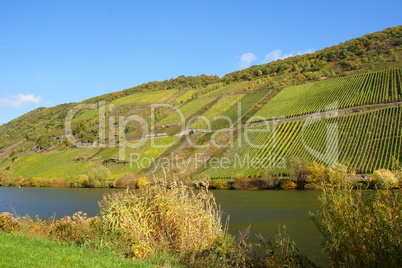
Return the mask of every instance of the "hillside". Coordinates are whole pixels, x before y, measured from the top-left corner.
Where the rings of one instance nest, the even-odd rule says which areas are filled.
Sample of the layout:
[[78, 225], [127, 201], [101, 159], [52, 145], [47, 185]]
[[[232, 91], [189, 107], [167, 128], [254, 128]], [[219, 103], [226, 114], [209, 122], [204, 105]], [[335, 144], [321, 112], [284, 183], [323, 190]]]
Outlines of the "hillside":
[[48, 108], [38, 108], [0, 127], [0, 168], [4, 177], [24, 179], [37, 177], [43, 179], [61, 178], [72, 181], [78, 176], [105, 172], [109, 179], [117, 179], [129, 173], [143, 174], [169, 172], [192, 177], [207, 176], [213, 178], [229, 178], [237, 174], [259, 176], [264, 170], [271, 169], [277, 174], [287, 175], [289, 171], [285, 161], [290, 157], [298, 157], [307, 161], [329, 165], [339, 162], [347, 165], [358, 173], [369, 173], [378, 168], [397, 169], [401, 167], [402, 157], [401, 109], [402, 91], [402, 25], [358, 38], [315, 52], [248, 68], [222, 77], [201, 75], [193, 77], [180, 77], [160, 82], [156, 81], [120, 91], [92, 98], [79, 103], [64, 104]]

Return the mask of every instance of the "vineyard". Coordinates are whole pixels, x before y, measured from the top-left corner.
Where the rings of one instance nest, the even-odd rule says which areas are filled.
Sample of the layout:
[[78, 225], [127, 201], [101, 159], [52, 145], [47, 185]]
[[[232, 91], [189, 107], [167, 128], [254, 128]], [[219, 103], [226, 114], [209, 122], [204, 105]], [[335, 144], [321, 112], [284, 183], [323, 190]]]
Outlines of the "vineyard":
[[243, 84], [245, 84], [245, 82], [238, 82], [240, 83], [236, 83], [228, 85], [213, 91], [206, 94], [205, 96], [221, 96], [226, 94], [235, 89]]
[[227, 110], [220, 115], [229, 119], [230, 123], [227, 119], [219, 119], [213, 122], [212, 123], [212, 129], [215, 130], [219, 129], [232, 127], [241, 117], [267, 95], [270, 91], [264, 90], [260, 91], [249, 93], [242, 98], [237, 104], [232, 106]]
[[324, 117], [320, 118], [267, 125], [263, 127], [245, 129], [235, 145], [226, 151], [225, 156], [229, 159], [231, 164], [230, 168], [209, 168], [205, 173], [214, 178], [229, 177], [236, 174], [257, 175], [264, 169], [272, 169], [278, 174], [287, 173], [286, 164], [286, 159], [291, 156], [299, 157], [308, 162], [316, 162], [329, 165], [339, 162], [347, 165], [359, 173], [367, 173], [380, 168], [396, 169], [400, 167], [402, 155], [402, 130], [401, 126], [402, 118], [402, 107], [394, 107], [367, 112], [328, 118]]
[[68, 179], [72, 179], [74, 176], [87, 173], [87, 169], [91, 167], [91, 163], [80, 161], [90, 157], [100, 149], [96, 148], [91, 148], [89, 149], [79, 149], [67, 151], [43, 154], [33, 154], [25, 155], [13, 161], [10, 170], [13, 174], [14, 177], [21, 176], [25, 178], [34, 177], [49, 178], [56, 177], [60, 177]]
[[209, 129], [212, 127], [208, 124], [213, 122], [215, 117], [222, 115], [222, 114], [233, 106], [245, 96], [243, 95], [233, 95], [231, 96], [225, 96], [218, 100], [218, 102], [211, 107], [202, 115], [202, 119], [200, 118], [195, 120], [190, 126], [192, 128]]
[[80, 174], [85, 174], [93, 168], [98, 168], [102, 165], [108, 168], [112, 172], [111, 179], [117, 178], [127, 172], [135, 172], [148, 165], [168, 148], [177, 141], [177, 137], [163, 137], [159, 138], [152, 138], [143, 140], [140, 142], [130, 142], [131, 146], [126, 146], [122, 152], [121, 159], [119, 159], [119, 147], [105, 148], [97, 148], [78, 149], [61, 152], [57, 152], [44, 154], [33, 154], [25, 155], [12, 162], [10, 170], [13, 174], [13, 177], [21, 176], [25, 178], [36, 177], [47, 179], [58, 177], [69, 180]]
[[393, 102], [402, 100], [402, 69], [397, 68], [395, 69], [387, 69], [382, 71], [338, 78], [285, 88], [279, 93], [248, 121], [249, 122], [258, 121], [263, 118], [268, 119], [284, 117], [290, 117], [327, 110], [327, 105], [335, 106], [339, 109], [376, 103]]
[[[162, 137], [160, 138], [154, 138], [146, 139], [144, 144], [135, 148], [126, 147], [124, 156], [126, 163], [117, 167], [118, 170], [114, 171], [111, 177], [112, 179], [117, 178], [127, 172], [135, 172], [144, 168], [146, 168], [166, 150], [176, 142], [178, 137]], [[117, 156], [117, 153], [112, 155]]]
[[201, 99], [197, 99], [193, 100], [178, 108], [179, 112], [175, 110], [172, 110], [166, 117], [156, 123], [157, 126], [166, 125], [177, 124], [182, 123], [183, 119], [186, 121], [194, 115], [199, 110], [209, 103], [215, 99], [213, 98], [199, 98]]
[[169, 98], [178, 92], [178, 90], [161, 90], [159, 91], [154, 91], [138, 93], [135, 93], [122, 98], [116, 100], [111, 103], [115, 105], [119, 106], [131, 104], [142, 103], [163, 103]]
[[175, 102], [175, 104], [179, 104], [183, 102], [185, 102], [189, 100], [194, 98], [194, 97], [197, 93], [199, 91], [195, 90], [189, 90], [187, 91], [176, 99]]

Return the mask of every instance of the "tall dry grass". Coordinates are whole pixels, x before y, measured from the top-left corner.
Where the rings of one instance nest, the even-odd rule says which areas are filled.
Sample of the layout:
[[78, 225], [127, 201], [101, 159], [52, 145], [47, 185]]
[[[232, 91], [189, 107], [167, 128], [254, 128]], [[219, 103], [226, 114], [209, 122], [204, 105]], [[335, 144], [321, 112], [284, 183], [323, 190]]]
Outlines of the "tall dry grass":
[[117, 192], [105, 195], [100, 204], [102, 221], [111, 232], [123, 234], [124, 239], [131, 244], [131, 255], [135, 258], [144, 258], [161, 251], [165, 251], [172, 254], [185, 255], [192, 252], [199, 252], [206, 249], [225, 236], [226, 232], [222, 225], [222, 214], [216, 203], [212, 194], [206, 190], [195, 191], [179, 180], [170, 181], [164, 178], [154, 178], [151, 184], [138, 191]]

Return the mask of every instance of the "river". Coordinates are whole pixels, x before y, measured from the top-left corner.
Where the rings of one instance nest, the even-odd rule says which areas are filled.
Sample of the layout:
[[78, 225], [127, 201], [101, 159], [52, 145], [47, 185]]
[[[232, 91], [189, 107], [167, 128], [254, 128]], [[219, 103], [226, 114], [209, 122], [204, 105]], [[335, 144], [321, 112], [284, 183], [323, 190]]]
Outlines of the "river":
[[[259, 233], [267, 236], [275, 232], [278, 227], [287, 226], [287, 231], [295, 241], [300, 252], [314, 258], [319, 255], [320, 245], [320, 235], [309, 215], [309, 211], [315, 211], [319, 206], [318, 196], [320, 191], [277, 190], [255, 191], [219, 190], [221, 191], [213, 191], [217, 202], [224, 212], [224, 217], [230, 216], [229, 232], [235, 235], [241, 230], [246, 229], [250, 224], [252, 233], [251, 239], [255, 238], [254, 234]], [[44, 219], [52, 217], [58, 219], [66, 215], [71, 215], [77, 211], [84, 211], [90, 216], [98, 215], [98, 203], [104, 193], [118, 190], [108, 189], [82, 189], [60, 188], [28, 188], [0, 187], [0, 212], [9, 212], [21, 216], [27, 215]]]

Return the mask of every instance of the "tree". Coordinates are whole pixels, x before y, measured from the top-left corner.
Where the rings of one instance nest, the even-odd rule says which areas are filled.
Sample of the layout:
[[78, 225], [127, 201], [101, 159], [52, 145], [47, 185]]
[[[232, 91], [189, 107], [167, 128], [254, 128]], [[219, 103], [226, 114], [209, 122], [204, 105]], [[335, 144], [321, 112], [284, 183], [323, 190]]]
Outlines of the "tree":
[[287, 168], [289, 169], [290, 175], [291, 177], [295, 178], [299, 186], [305, 182], [308, 171], [307, 166], [308, 168], [308, 163], [302, 159], [298, 157], [291, 157], [287, 159]]

